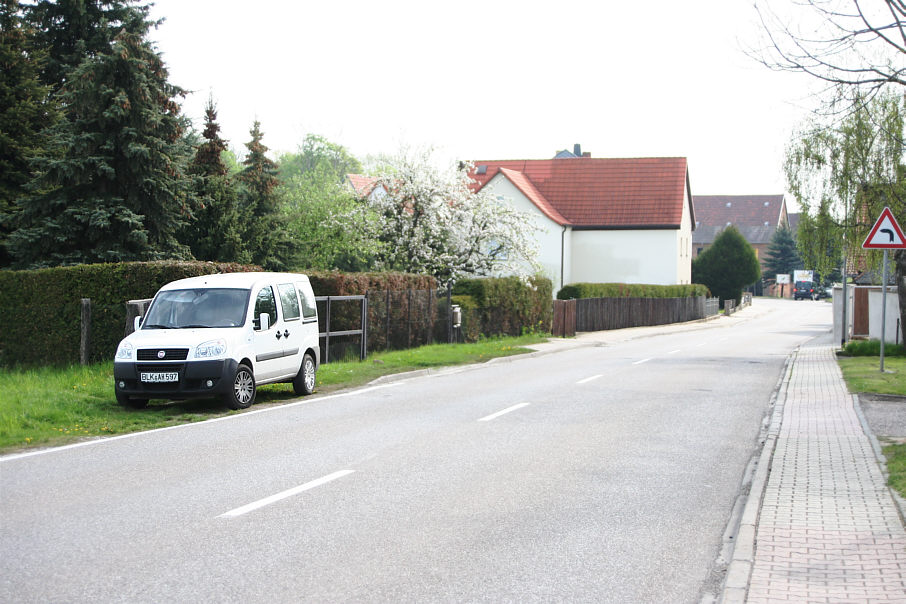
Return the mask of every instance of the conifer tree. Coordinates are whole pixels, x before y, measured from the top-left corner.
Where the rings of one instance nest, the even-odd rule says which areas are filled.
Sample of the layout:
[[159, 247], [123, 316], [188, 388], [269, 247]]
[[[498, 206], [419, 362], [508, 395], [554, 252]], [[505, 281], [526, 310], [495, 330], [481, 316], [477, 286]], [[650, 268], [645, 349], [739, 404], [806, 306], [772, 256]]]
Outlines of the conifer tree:
[[35, 30], [35, 46], [46, 53], [47, 59], [41, 69], [41, 81], [51, 88], [51, 92], [58, 92], [70, 80], [69, 73], [87, 58], [93, 58], [109, 52], [117, 35], [122, 31], [144, 36], [155, 23], [148, 21], [149, 5], [136, 5], [135, 0], [40, 0], [25, 7], [27, 20]]
[[760, 266], [753, 248], [745, 239], [735, 226], [729, 226], [716, 237], [712, 245], [692, 261], [692, 282], [706, 285], [711, 291], [713, 295], [719, 297], [723, 306], [724, 301], [732, 299], [738, 302], [741, 298], [742, 288], [754, 283], [760, 276]]
[[25, 186], [31, 179], [30, 159], [41, 152], [42, 144], [41, 131], [54, 122], [56, 115], [54, 106], [46, 101], [50, 88], [39, 83], [38, 72], [44, 55], [32, 45], [33, 33], [22, 18], [20, 3], [16, 0], [0, 0], [0, 266], [8, 266], [12, 260], [5, 250], [5, 243], [12, 231], [17, 200], [25, 194]]
[[773, 279], [776, 274], [783, 274], [792, 275], [794, 270], [803, 268], [792, 233], [789, 228], [783, 227], [776, 230], [773, 235], [765, 259], [765, 272], [768, 277]]
[[183, 240], [188, 243], [195, 258], [202, 260], [219, 261], [246, 261], [242, 234], [243, 224], [239, 212], [237, 188], [228, 174], [228, 169], [221, 158], [228, 145], [219, 135], [220, 126], [217, 122], [217, 110], [213, 98], [209, 98], [205, 108], [204, 142], [199, 145], [187, 172], [193, 176], [196, 196], [196, 207], [193, 220], [186, 230], [186, 236]]
[[272, 269], [284, 268], [289, 252], [289, 241], [279, 215], [279, 198], [277, 194], [277, 187], [279, 183], [277, 165], [266, 155], [268, 148], [262, 143], [263, 135], [260, 129], [260, 122], [256, 119], [250, 132], [251, 140], [246, 145], [248, 153], [243, 163], [244, 167], [238, 178], [243, 186], [243, 218], [246, 223], [245, 238], [253, 262]]
[[141, 35], [123, 31], [116, 37], [111, 51], [86, 60], [73, 71], [60, 96], [69, 116], [51, 129], [51, 142], [57, 148], [34, 163], [40, 174], [35, 184], [48, 192], [20, 200], [20, 228], [10, 236], [10, 248], [18, 266], [29, 267], [95, 262], [135, 260], [188, 256], [188, 251], [176, 241], [177, 232], [189, 214], [191, 190], [183, 172], [190, 152], [182, 137], [186, 122], [175, 99], [185, 92], [167, 81], [168, 73], [160, 56]]

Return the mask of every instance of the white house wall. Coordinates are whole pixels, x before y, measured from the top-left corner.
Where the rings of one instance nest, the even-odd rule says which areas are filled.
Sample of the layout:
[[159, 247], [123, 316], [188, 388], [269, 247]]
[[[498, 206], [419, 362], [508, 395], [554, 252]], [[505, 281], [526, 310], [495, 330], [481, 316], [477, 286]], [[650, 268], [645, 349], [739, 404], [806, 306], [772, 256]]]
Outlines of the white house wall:
[[684, 199], [683, 210], [680, 228], [676, 233], [677, 252], [676, 259], [677, 261], [676, 284], [687, 284], [691, 283], [691, 269], [692, 253], [693, 223], [690, 210], [691, 206], [691, 202], [688, 189], [684, 187]]
[[[542, 273], [552, 281], [555, 296], [562, 286], [561, 279], [561, 240], [564, 228], [547, 217], [516, 187], [501, 173], [493, 177], [484, 188], [496, 196], [501, 197], [519, 211], [528, 213], [535, 217], [535, 224], [541, 228], [535, 235], [538, 253], [537, 259], [541, 266]], [[563, 268], [566, 275], [570, 274], [568, 253]], [[569, 229], [566, 231], [564, 244], [569, 251]]]
[[614, 282], [670, 285], [678, 283], [678, 266], [677, 261], [678, 229], [663, 230], [577, 230], [573, 232], [571, 253], [573, 260], [573, 269], [570, 277], [572, 282], [586, 282], [597, 283]]

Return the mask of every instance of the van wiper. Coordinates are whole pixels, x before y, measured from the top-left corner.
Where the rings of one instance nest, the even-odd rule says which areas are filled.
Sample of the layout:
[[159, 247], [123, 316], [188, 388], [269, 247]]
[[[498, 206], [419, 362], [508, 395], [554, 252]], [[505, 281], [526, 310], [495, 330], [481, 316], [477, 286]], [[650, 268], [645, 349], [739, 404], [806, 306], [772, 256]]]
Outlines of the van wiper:
[[152, 324], [148, 325], [141, 325], [142, 328], [147, 329], [174, 329], [175, 327], [169, 325], [155, 324]]
[[180, 326], [181, 329], [194, 328], [210, 328], [211, 326], [203, 324], [187, 324], [189, 325], [184, 325]]

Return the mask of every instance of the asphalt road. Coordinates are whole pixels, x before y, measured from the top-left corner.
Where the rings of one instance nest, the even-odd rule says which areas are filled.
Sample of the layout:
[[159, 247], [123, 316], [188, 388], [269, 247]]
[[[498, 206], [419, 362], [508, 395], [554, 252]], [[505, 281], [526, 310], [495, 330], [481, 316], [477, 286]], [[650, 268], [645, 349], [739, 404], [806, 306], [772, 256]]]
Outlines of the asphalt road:
[[829, 303], [761, 300], [740, 315], [654, 336], [523, 357], [423, 376], [197, 424], [0, 459], [0, 600], [7, 602], [120, 602], [487, 601], [698, 602], [711, 586], [719, 549], [749, 460], [757, 450], [759, 430], [789, 353], [799, 344], [830, 329]]

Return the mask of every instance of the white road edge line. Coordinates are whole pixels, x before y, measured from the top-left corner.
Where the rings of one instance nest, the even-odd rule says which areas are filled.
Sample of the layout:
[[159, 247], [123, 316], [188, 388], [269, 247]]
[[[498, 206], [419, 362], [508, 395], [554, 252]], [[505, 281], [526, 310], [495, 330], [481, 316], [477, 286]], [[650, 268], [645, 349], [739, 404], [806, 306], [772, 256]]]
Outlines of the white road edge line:
[[499, 417], [503, 415], [527, 406], [530, 404], [528, 403], [521, 403], [498, 412], [488, 416], [481, 418], [477, 421], [481, 422], [485, 422], [490, 421]]
[[587, 383], [599, 378], [602, 377], [602, 374], [598, 374], [578, 381], [575, 383], [578, 385]]
[[671, 351], [666, 354], [670, 355], [675, 354], [681, 352], [681, 349], [677, 349], [672, 351]]
[[298, 494], [325, 484], [348, 475], [354, 472], [353, 470], [342, 470], [293, 488], [271, 496], [234, 509], [218, 516], [218, 518], [234, 518], [266, 506], [281, 500]]
[[651, 358], [647, 358], [631, 363], [634, 365], [636, 365], [648, 362], [649, 361], [653, 359]]

